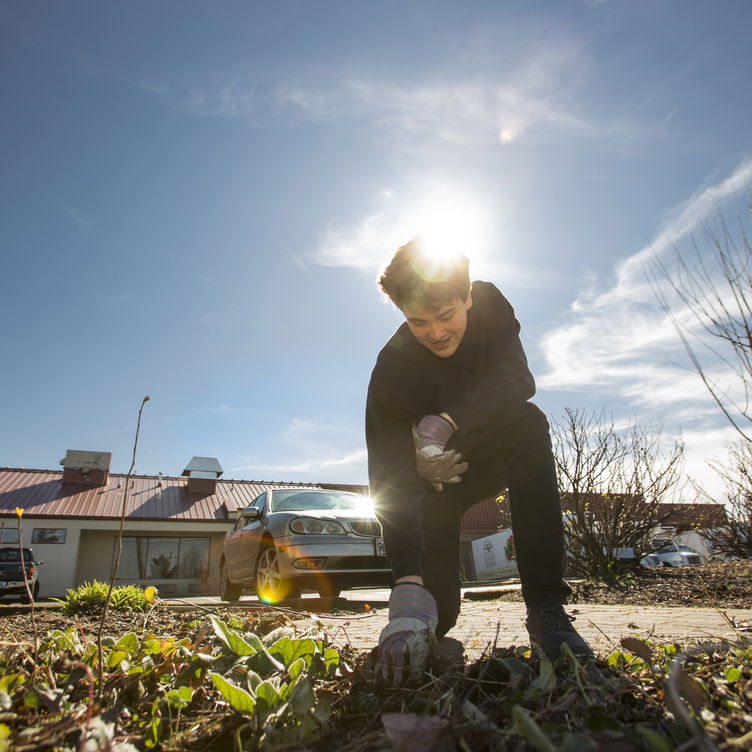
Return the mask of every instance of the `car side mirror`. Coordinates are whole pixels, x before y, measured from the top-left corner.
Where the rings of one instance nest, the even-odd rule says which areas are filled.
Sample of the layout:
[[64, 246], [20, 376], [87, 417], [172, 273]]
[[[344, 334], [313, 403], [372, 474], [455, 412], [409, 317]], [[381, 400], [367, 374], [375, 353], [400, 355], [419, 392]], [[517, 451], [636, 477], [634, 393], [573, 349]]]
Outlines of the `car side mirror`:
[[261, 516], [260, 509], [253, 507], [247, 508], [240, 511], [240, 516], [245, 519], [252, 520], [257, 519]]
[[36, 562], [35, 563], [36, 566], [40, 566], [44, 564], [44, 561], [42, 560], [40, 560]]

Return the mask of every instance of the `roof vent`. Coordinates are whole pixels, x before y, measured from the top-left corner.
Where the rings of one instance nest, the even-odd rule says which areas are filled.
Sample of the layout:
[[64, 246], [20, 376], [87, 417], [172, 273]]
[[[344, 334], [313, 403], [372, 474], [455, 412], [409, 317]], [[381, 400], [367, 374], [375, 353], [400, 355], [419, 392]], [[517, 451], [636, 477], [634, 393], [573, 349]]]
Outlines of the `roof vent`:
[[217, 479], [222, 475], [223, 470], [217, 458], [207, 457], [198, 457], [194, 456], [183, 471], [182, 475], [188, 477], [187, 487], [190, 494], [210, 495], [215, 492]]
[[67, 450], [66, 455], [60, 462], [63, 467], [63, 474], [62, 483], [79, 485], [102, 486], [108, 482], [112, 453], [104, 452], [73, 450]]

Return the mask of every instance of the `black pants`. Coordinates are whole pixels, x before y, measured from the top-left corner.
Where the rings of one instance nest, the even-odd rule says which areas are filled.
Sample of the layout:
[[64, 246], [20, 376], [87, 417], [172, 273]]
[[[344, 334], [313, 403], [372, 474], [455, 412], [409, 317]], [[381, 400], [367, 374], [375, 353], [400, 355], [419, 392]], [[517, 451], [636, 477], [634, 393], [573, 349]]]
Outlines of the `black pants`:
[[460, 611], [460, 564], [459, 533], [461, 517], [470, 506], [499, 494], [508, 487], [511, 507], [512, 525], [523, 597], [528, 606], [546, 602], [564, 603], [571, 592], [563, 577], [565, 560], [562, 516], [548, 424], [544, 415], [532, 402], [507, 406], [501, 410], [484, 429], [453, 437], [447, 447], [459, 449], [470, 465], [459, 484], [445, 484], [443, 492], [436, 492], [430, 487], [422, 501], [422, 515], [424, 539], [423, 566], [424, 584], [437, 600], [439, 621], [437, 633], [440, 638], [455, 624]]

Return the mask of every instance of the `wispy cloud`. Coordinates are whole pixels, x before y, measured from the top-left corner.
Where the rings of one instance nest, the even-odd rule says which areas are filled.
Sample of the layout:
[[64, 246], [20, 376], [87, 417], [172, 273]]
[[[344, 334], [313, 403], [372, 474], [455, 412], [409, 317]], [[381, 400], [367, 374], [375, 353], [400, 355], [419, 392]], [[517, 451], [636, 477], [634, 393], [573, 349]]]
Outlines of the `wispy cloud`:
[[246, 408], [238, 408], [224, 403], [210, 408], [211, 412], [221, 415], [245, 415], [250, 411]]
[[338, 226], [332, 223], [323, 232], [315, 252], [304, 258], [298, 259], [302, 263], [312, 263], [324, 266], [346, 266], [368, 271], [374, 271], [382, 266], [390, 249], [395, 249], [416, 233], [405, 229], [402, 216], [396, 212], [384, 211], [366, 217], [359, 222], [350, 225]]
[[[674, 250], [681, 241], [701, 230], [716, 211], [722, 211], [752, 180], [752, 160], [746, 159], [727, 178], [699, 190], [687, 201], [670, 212], [664, 224], [653, 240], [621, 263], [616, 270], [616, 281], [609, 286], [598, 289], [597, 282], [592, 282], [573, 303], [566, 322], [549, 331], [542, 339], [542, 348], [549, 370], [538, 379], [541, 387], [574, 391], [588, 388], [613, 400], [655, 412], [666, 410], [673, 415], [679, 409], [688, 423], [697, 425], [718, 419], [718, 411], [709, 410], [710, 399], [698, 376], [690, 367], [682, 345], [670, 320], [657, 302], [646, 271], [655, 258], [661, 258], [670, 270], [674, 261]], [[716, 360], [708, 366], [708, 378], [731, 392], [739, 388]], [[696, 336], [701, 336], [697, 322], [675, 296], [671, 299], [674, 315]], [[659, 278], [654, 284], [665, 286], [667, 295], [672, 294], [669, 283]]]
[[315, 445], [320, 442], [322, 435], [340, 435], [350, 433], [340, 425], [324, 423], [307, 419], [293, 418], [281, 433], [284, 440], [289, 441], [294, 441], [300, 443], [306, 442]]
[[255, 477], [269, 476], [279, 480], [365, 483], [367, 476], [366, 465], [367, 453], [360, 436], [356, 437], [352, 430], [338, 425], [308, 419], [294, 418], [275, 435], [269, 436], [263, 451], [244, 459], [231, 468], [232, 472], [251, 474]]
[[584, 45], [574, 39], [549, 39], [508, 50], [503, 59], [498, 58], [495, 45], [490, 45], [486, 60], [477, 62], [493, 73], [467, 78], [430, 74], [421, 80], [368, 77], [330, 71], [295, 70], [278, 73], [276, 79], [236, 76], [193, 83], [181, 94], [147, 82], [138, 85], [195, 114], [210, 117], [243, 119], [253, 125], [342, 124], [355, 123], [421, 148], [438, 143], [461, 146], [498, 147], [525, 140], [546, 141], [566, 135], [619, 140], [634, 132], [633, 124], [592, 116], [586, 106], [588, 73], [592, 66]]
[[[278, 476], [305, 473], [307, 478], [311, 478], [319, 470], [323, 470], [359, 468], [363, 466], [367, 457], [366, 448], [346, 452], [344, 455], [320, 456], [310, 459], [303, 459], [286, 464], [257, 464], [232, 469], [237, 472], [251, 470], [272, 473]], [[320, 477], [316, 480], [331, 480], [331, 472], [325, 478]]]
[[684, 237], [702, 227], [703, 223], [719, 208], [736, 196], [752, 183], [752, 158], [746, 158], [727, 178], [716, 184], [701, 187], [688, 200], [671, 211], [662, 229], [650, 243], [624, 261], [617, 270], [618, 281], [614, 292], [633, 294], [638, 291], [642, 297], [650, 294], [643, 269], [653, 255], [661, 255], [670, 250]]
[[91, 232], [93, 228], [92, 223], [80, 212], [71, 208], [66, 209], [67, 215], [78, 228], [86, 232]]

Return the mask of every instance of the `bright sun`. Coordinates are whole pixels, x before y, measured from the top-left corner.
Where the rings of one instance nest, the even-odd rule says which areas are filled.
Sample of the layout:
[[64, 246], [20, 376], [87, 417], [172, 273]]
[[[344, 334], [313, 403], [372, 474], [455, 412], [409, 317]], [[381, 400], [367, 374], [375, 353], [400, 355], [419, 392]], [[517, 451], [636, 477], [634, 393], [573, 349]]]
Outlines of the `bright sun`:
[[412, 215], [410, 225], [414, 228], [413, 235], [421, 235], [427, 247], [433, 255], [440, 257], [458, 251], [472, 259], [477, 257], [486, 244], [485, 219], [479, 205], [461, 194], [443, 194], [429, 200]]

